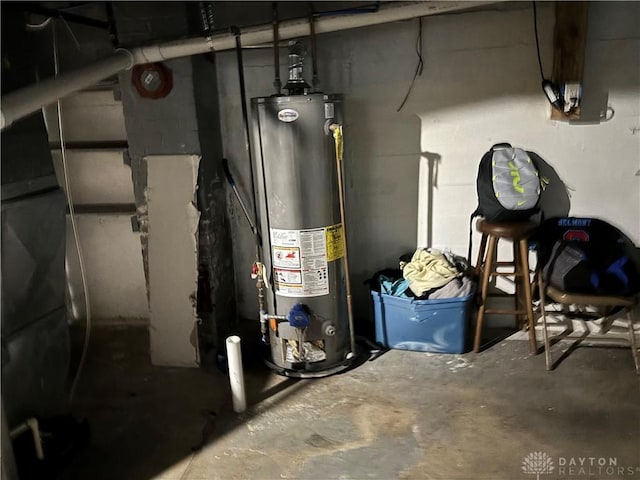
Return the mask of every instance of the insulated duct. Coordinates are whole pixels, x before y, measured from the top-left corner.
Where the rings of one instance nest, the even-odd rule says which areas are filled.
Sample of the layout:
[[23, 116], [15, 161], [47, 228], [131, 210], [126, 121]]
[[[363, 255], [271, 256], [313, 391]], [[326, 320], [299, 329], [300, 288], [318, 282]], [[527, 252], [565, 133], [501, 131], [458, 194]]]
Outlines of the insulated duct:
[[[35, 84], [15, 91], [3, 96], [1, 101], [0, 126], [3, 129], [18, 120], [65, 96], [90, 86], [125, 69], [131, 69], [134, 65], [164, 61], [176, 58], [209, 52], [230, 50], [235, 48], [235, 36], [232, 32], [209, 36], [185, 39], [155, 45], [139, 47], [128, 50], [118, 49], [111, 56], [79, 69]], [[378, 11], [364, 14], [324, 16], [315, 20], [315, 33], [319, 34], [415, 18], [471, 8], [497, 2], [491, 1], [422, 1], [420, 2], [390, 2], [381, 6]], [[245, 45], [263, 44], [273, 41], [273, 27], [272, 23], [240, 30]], [[283, 40], [310, 35], [310, 26], [308, 18], [304, 18], [279, 23], [279, 38]]]

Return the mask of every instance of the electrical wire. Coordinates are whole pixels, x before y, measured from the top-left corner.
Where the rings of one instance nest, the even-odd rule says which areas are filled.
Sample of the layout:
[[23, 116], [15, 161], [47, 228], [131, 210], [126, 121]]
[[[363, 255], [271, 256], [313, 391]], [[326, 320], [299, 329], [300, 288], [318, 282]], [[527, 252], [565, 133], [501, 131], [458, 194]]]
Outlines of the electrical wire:
[[71, 27], [68, 22], [63, 18], [65, 17], [60, 17], [61, 20], [65, 26], [69, 33], [75, 45], [78, 52], [81, 52], [81, 47], [79, 42]]
[[533, 11], [533, 19], [535, 36], [537, 56], [540, 73], [542, 82], [545, 78], [543, 72], [539, 43], [539, 37], [537, 23], [537, 11], [536, 4], [535, 0], [532, 1]]
[[35, 24], [25, 23], [25, 26], [26, 30], [31, 31], [37, 31], [45, 29], [51, 22], [52, 18], [51, 17], [47, 17], [44, 21], [38, 24]]
[[[373, 4], [363, 5], [353, 8], [348, 8], [336, 10], [329, 11], [325, 11], [313, 13], [314, 16], [319, 17], [323, 16], [340, 15], [361, 14], [370, 13], [374, 13], [378, 11], [380, 6], [380, 2], [376, 2]], [[314, 2], [310, 2], [311, 4]]]
[[414, 75], [406, 94], [402, 102], [398, 108], [396, 112], [400, 112], [406, 103], [414, 87], [417, 77], [422, 75], [423, 71], [424, 63], [422, 53], [423, 55], [422, 17], [418, 17], [419, 25], [419, 29], [418, 36], [416, 42], [416, 53], [418, 57], [418, 61]]
[[88, 5], [95, 3], [96, 2], [90, 1], [88, 2], [68, 2], [71, 3], [76, 3], [73, 5], [71, 5], [67, 7], [55, 9], [58, 11], [63, 12], [68, 12], [77, 9], [82, 8]]
[[280, 75], [280, 55], [278, 46], [279, 38], [279, 19], [277, 2], [272, 2], [272, 16], [273, 36], [274, 80], [273, 85], [276, 91], [276, 95], [281, 95], [282, 85]]
[[[66, 148], [64, 138], [60, 98], [57, 101], [57, 109], [58, 129], [60, 142], [63, 176], [74, 240], [78, 257], [80, 272], [84, 293], [86, 317], [86, 323], [85, 336], [81, 355], [78, 366], [70, 391], [70, 399], [73, 399], [86, 359], [89, 345], [91, 329], [91, 312], [85, 266], [80, 244], [73, 200], [70, 185], [67, 165]], [[54, 64], [54, 71], [55, 77], [59, 77], [59, 64], [57, 38], [54, 21], [52, 25]]]
[[[243, 125], [243, 129], [245, 144], [245, 149], [248, 157], [251, 182], [251, 187], [254, 215], [253, 217], [257, 223], [259, 216], [255, 190], [254, 165], [250, 139], [249, 117], [248, 117], [244, 71], [244, 66], [242, 52], [241, 35], [240, 30], [236, 27], [231, 27], [235, 36], [237, 63], [241, 102], [241, 106]], [[260, 249], [261, 247], [258, 236], [256, 236], [256, 262], [261, 262]]]
[[573, 107], [565, 111], [564, 104], [561, 94], [556, 84], [555, 84], [550, 80], [545, 78], [543, 71], [539, 42], [539, 37], [537, 25], [537, 9], [535, 0], [532, 1], [533, 13], [533, 18], [536, 47], [537, 57], [541, 80], [541, 87], [547, 99], [554, 109], [564, 115], [568, 115], [573, 109]]
[[[266, 231], [269, 232], [271, 231], [270, 215], [268, 199], [267, 181], [266, 181], [264, 153], [262, 130], [262, 126], [260, 120], [260, 114], [255, 117], [257, 122], [258, 142], [260, 158], [260, 170], [262, 181], [262, 188], [263, 196], [262, 200], [264, 205], [266, 224]], [[277, 298], [274, 277], [271, 273], [266, 279], [265, 284], [271, 287], [272, 296], [271, 297], [272, 305], [274, 312], [278, 312], [277, 305]], [[269, 248], [268, 254], [270, 269], [272, 272], [273, 260], [273, 249]], [[254, 195], [254, 202], [258, 201]]]

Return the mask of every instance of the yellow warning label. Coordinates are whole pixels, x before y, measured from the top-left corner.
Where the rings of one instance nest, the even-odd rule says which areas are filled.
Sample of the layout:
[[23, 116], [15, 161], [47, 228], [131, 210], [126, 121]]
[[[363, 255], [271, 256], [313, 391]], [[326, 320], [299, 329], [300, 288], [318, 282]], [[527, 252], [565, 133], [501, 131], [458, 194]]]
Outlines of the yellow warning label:
[[343, 257], [344, 255], [344, 247], [343, 228], [341, 223], [336, 225], [330, 226], [325, 228], [326, 242], [326, 251], [327, 261], [334, 261]]

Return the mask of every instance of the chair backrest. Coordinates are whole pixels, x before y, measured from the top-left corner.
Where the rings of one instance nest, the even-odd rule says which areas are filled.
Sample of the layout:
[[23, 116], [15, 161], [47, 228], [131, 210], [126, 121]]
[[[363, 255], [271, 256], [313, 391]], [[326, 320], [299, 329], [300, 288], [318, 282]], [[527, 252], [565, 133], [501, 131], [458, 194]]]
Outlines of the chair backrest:
[[574, 293], [629, 296], [640, 292], [640, 256], [638, 250], [630, 239], [618, 229], [605, 221], [596, 218], [556, 217], [543, 222], [532, 236], [530, 241], [535, 245], [538, 255], [538, 262], [545, 282], [565, 291]]

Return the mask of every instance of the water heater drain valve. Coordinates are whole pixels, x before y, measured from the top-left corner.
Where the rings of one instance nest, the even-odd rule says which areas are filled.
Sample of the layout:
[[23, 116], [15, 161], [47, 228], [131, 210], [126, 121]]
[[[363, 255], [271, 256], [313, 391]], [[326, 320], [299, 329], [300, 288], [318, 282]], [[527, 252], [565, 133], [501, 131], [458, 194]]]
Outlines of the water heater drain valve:
[[335, 336], [336, 334], [336, 328], [333, 324], [329, 324], [324, 327], [324, 331], [325, 335], [330, 336]]

